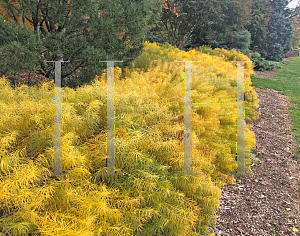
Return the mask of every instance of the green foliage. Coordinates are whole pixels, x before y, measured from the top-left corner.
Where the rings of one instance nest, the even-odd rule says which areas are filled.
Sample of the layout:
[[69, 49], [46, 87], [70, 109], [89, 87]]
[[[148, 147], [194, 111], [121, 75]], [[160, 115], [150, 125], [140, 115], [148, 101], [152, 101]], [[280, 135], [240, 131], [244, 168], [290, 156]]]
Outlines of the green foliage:
[[298, 17], [295, 17], [291, 18], [291, 19], [293, 23], [293, 37], [291, 41], [292, 49], [292, 50], [296, 50], [299, 51], [300, 37], [300, 29], [299, 31], [300, 27], [299, 19]]
[[284, 65], [288, 63], [284, 61], [279, 62], [266, 60], [260, 56], [261, 55], [257, 52], [254, 53], [253, 54], [252, 52], [250, 57], [253, 62], [255, 65], [254, 69], [260, 71], [272, 70], [272, 69], [276, 68], [280, 68]]
[[286, 63], [288, 62], [284, 61], [279, 62], [266, 60], [263, 58], [261, 56], [258, 52], [254, 52], [251, 50], [237, 50], [239, 51], [250, 58], [255, 65], [254, 70], [262, 71], [271, 70], [275, 68], [281, 68], [282, 66], [288, 64]]
[[[0, 76], [5, 74], [8, 75], [10, 71], [21, 74], [33, 69], [37, 70], [39, 74], [43, 74], [48, 78], [54, 79], [54, 63], [46, 63], [44, 60], [52, 61], [57, 59], [60, 51], [64, 60], [70, 60], [70, 63], [64, 63], [62, 67], [62, 84], [75, 88], [77, 86], [91, 83], [91, 78], [107, 67], [106, 63], [100, 63], [99, 60], [103, 61], [107, 60], [124, 61], [120, 68], [128, 66], [133, 59], [140, 53], [143, 47], [143, 39], [145, 36], [148, 25], [156, 22], [158, 17], [157, 12], [161, 11], [163, 3], [159, 0], [153, 0], [133, 1], [129, 0], [123, 1], [98, 1], [96, 4], [94, 0], [82, 1], [72, 1], [64, 0], [58, 1], [35, 3], [35, 8], [29, 1], [15, 1], [21, 5], [13, 10], [14, 14], [17, 18], [12, 17], [17, 23], [19, 18], [26, 12], [27, 23], [32, 26], [31, 33], [29, 29], [23, 29], [24, 34], [20, 28], [18, 31], [12, 30], [12, 25], [3, 24], [3, 16], [0, 21], [0, 38], [5, 44], [1, 51], [1, 56], [4, 56], [6, 62], [14, 62], [9, 71], [9, 66], [1, 62], [0, 67]], [[1, 1], [4, 10], [10, 12], [11, 7], [9, 3]], [[15, 33], [21, 34], [24, 39], [21, 43]], [[38, 31], [40, 34], [40, 47], [37, 47]], [[10, 58], [10, 55], [16, 55], [16, 58]], [[68, 78], [71, 83], [64, 83]], [[38, 30], [41, 21], [44, 22]], [[8, 21], [8, 16], [4, 18]]]
[[269, 62], [271, 61], [266, 61], [263, 57], [262, 59], [261, 55], [257, 52], [251, 54], [251, 58], [253, 62], [256, 65], [254, 69], [255, 69], [259, 71], [264, 71], [269, 70], [275, 68], [275, 65], [271, 63]]
[[222, 45], [223, 46], [219, 47], [227, 50], [231, 50], [225, 45]]
[[271, 16], [271, 12], [269, 2], [268, 0], [253, 0], [253, 4], [251, 8], [251, 12], [252, 16], [250, 22], [246, 25], [246, 29], [251, 33], [251, 44], [250, 49], [254, 51], [261, 50], [265, 44], [266, 42], [269, 31], [268, 30], [268, 23]]
[[241, 50], [237, 49], [237, 51], [239, 51], [245, 55], [249, 58], [251, 59], [251, 56], [253, 52], [252, 50]]
[[[242, 27], [243, 26], [248, 24], [248, 23], [251, 19], [251, 8], [253, 4], [253, 0], [245, 0], [242, 2], [239, 0], [229, 0], [225, 1], [218, 1], [218, 3], [221, 7], [222, 11], [221, 16], [219, 16], [221, 20], [218, 24], [218, 25], [217, 29], [224, 33], [229, 33], [235, 31], [240, 31]], [[218, 33], [218, 32], [218, 31], [215, 32]]]
[[288, 17], [290, 13], [290, 9], [286, 8], [289, 2], [288, 0], [275, 0], [270, 2], [272, 9], [272, 15], [270, 20], [268, 24], [268, 28], [269, 32], [267, 39], [263, 48], [260, 52], [261, 56], [267, 60], [277, 61], [277, 62], [281, 61], [284, 57], [286, 52], [288, 52], [291, 48], [291, 40], [293, 36], [293, 30], [292, 23]]
[[276, 68], [280, 68], [278, 69], [282, 68], [283, 65], [287, 65], [289, 63], [286, 61], [282, 61], [278, 62], [274, 61], [269, 61], [269, 62], [271, 66], [271, 67]]
[[[202, 32], [206, 35], [209, 29], [211, 24], [216, 24], [220, 19], [222, 8], [217, 0], [204, 1], [196, 0], [198, 1], [192, 0], [185, 1], [177, 0], [172, 1], [166, 1], [165, 7], [163, 9], [161, 17], [157, 24], [149, 31], [153, 34], [149, 36], [146, 41], [163, 43], [167, 42], [174, 46], [178, 47], [179, 49], [183, 49], [187, 45], [194, 41], [193, 36], [194, 32]], [[154, 40], [154, 38], [159, 39], [159, 41]], [[195, 34], [199, 37], [198, 33]], [[174, 5], [175, 7], [175, 13], [174, 10]]]
[[34, 33], [24, 25], [18, 24], [17, 26], [14, 22], [5, 20], [5, 18], [0, 15], [0, 46], [1, 44], [0, 53], [1, 62], [0, 65], [0, 75], [6, 74], [7, 76], [19, 74], [25, 71], [37, 71], [39, 66], [39, 50], [41, 48]]
[[162, 35], [153, 33], [149, 28], [148, 30], [145, 37], [145, 41], [151, 42], [151, 43], [155, 42], [160, 43], [165, 43], [166, 41], [164, 37]]
[[[236, 42], [232, 38], [232, 32], [237, 32], [241, 31], [241, 27], [246, 24], [247, 24], [250, 19], [250, 11], [252, 0], [243, 1], [242, 5], [240, 1], [232, 0], [228, 1], [201, 1], [204, 6], [200, 9], [207, 12], [202, 16], [199, 24], [195, 25], [195, 27], [192, 32], [191, 41], [185, 48], [194, 48], [200, 46], [206, 45], [210, 45], [214, 48], [218, 47], [223, 48], [243, 47], [247, 47], [248, 43], [248, 35], [242, 35], [243, 33], [238, 33], [237, 37], [239, 38], [241, 36], [243, 41], [242, 45], [237, 42], [240, 45], [230, 45]], [[214, 7], [211, 7], [210, 4], [214, 4]], [[243, 45], [245, 43], [247, 45]]]
[[220, 45], [220, 43], [215, 40], [212, 41], [208, 44], [213, 48], [218, 48]]
[[251, 40], [251, 35], [249, 31], [247, 30], [243, 30], [245, 31], [235, 32], [234, 31], [232, 42], [233, 40], [234, 48], [235, 48], [243, 50], [248, 50], [250, 46]]
[[[207, 41], [206, 44], [210, 46], [214, 49], [217, 48], [221, 48], [228, 49], [228, 45], [229, 46], [232, 48], [236, 48], [236, 49], [245, 51], [249, 50], [250, 45], [251, 41], [251, 35], [249, 31], [245, 30], [243, 31], [230, 33], [229, 34], [222, 37], [222, 41], [212, 40]], [[225, 38], [227, 38], [228, 39], [224, 41]]]

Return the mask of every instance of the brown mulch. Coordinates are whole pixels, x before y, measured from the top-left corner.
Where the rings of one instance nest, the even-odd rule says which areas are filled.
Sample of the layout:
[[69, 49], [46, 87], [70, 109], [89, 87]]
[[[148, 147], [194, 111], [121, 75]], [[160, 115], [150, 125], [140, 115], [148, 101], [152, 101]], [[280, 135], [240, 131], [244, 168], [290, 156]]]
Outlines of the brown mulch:
[[[300, 235], [300, 196], [298, 189], [298, 182], [300, 179], [300, 173], [297, 161], [292, 158], [295, 152], [295, 148], [298, 144], [292, 139], [291, 132], [291, 125], [288, 108], [289, 104], [287, 98], [276, 91], [271, 89], [254, 88], [260, 101], [258, 110], [261, 113], [259, 118], [252, 123], [256, 139], [256, 147], [252, 152], [261, 162], [252, 164], [253, 177], [249, 177], [237, 178], [233, 185], [228, 185], [223, 187], [221, 196], [219, 209], [216, 213], [217, 217], [217, 225], [210, 227], [211, 232], [218, 236], [256, 235], [258, 236], [281, 235], [287, 236]], [[265, 73], [266, 76], [273, 78], [278, 69], [274, 71]], [[255, 77], [260, 77], [262, 75], [260, 71], [258, 76], [256, 73]], [[293, 228], [299, 230], [298, 232], [294, 232]]]

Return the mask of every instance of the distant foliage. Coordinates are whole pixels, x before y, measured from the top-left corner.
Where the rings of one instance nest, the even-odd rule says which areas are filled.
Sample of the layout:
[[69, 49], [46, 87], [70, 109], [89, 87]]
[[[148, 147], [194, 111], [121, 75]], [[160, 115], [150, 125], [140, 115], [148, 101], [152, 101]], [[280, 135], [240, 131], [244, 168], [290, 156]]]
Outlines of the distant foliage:
[[[72, 175], [56, 179], [46, 178], [44, 174], [53, 172], [54, 105], [54, 84], [52, 80], [32, 87], [24, 85], [12, 89], [4, 76], [0, 81], [0, 151], [1, 155], [0, 166], [1, 175], [0, 204], [2, 210], [0, 220], [0, 232], [16, 236], [21, 235], [70, 235], [74, 236], [99, 235], [195, 236], [214, 235], [209, 233], [208, 226], [216, 223], [215, 211], [219, 206], [221, 193], [220, 188], [226, 183], [232, 183], [234, 179], [228, 174], [236, 171], [236, 106], [192, 106], [193, 140], [193, 172], [201, 175], [184, 176], [176, 175], [184, 170], [184, 144], [183, 140], [184, 120], [184, 63], [175, 61], [180, 60], [201, 61], [192, 65], [192, 93], [193, 103], [236, 103], [236, 65], [227, 60], [250, 60], [246, 56], [235, 51], [216, 50], [216, 56], [201, 53], [199, 49], [185, 52], [173, 47], [169, 44], [161, 45], [145, 42], [144, 51], [124, 73], [124, 79], [119, 80], [122, 75], [122, 69], [115, 66], [115, 162], [117, 172], [125, 174], [121, 176], [102, 176], [98, 174], [106, 172], [106, 146], [107, 108], [103, 106], [62, 106], [63, 128], [63, 171]], [[76, 90], [66, 87], [62, 88], [63, 103], [106, 103], [107, 93], [106, 70], [99, 78], [97, 75], [92, 85], [85, 85]], [[248, 154], [255, 145], [255, 137], [250, 124], [257, 116], [254, 111], [258, 106], [258, 100], [251, 84], [250, 76], [253, 72], [253, 64], [245, 63], [245, 105], [246, 113], [245, 142]], [[246, 172], [250, 171], [251, 158], [246, 153]]]
[[235, 32], [233, 35], [233, 40], [234, 48], [237, 48], [243, 50], [248, 50], [250, 46], [251, 42], [251, 35], [249, 31], [247, 30], [243, 30], [245, 31]]
[[[197, 49], [203, 53], [207, 53], [211, 55], [215, 55], [222, 56], [223, 54], [228, 56], [228, 58], [235, 58], [236, 54], [236, 53], [243, 54], [252, 60], [254, 66], [254, 70], [262, 71], [271, 70], [275, 68], [280, 68], [287, 62], [280, 62], [265, 60], [265, 59], [261, 57], [260, 53], [256, 52], [254, 52], [251, 50], [246, 50], [234, 49], [230, 50], [230, 51], [219, 48], [212, 49], [212, 47], [208, 46], [202, 46]], [[233, 60], [235, 59], [231, 59], [229, 60]]]
[[263, 71], [270, 70], [275, 68], [274, 65], [275, 64], [272, 64], [268, 61], [261, 57], [261, 55], [257, 52], [253, 53], [252, 52], [251, 57], [252, 61], [254, 62], [256, 66], [255, 69], [259, 71]]
[[259, 51], [262, 57], [268, 60], [276, 61], [278, 62], [283, 60], [285, 53], [292, 49], [291, 42], [293, 35], [293, 23], [288, 17], [290, 13], [290, 9], [287, 7], [289, 0], [274, 0], [269, 2], [272, 8], [272, 15], [270, 20], [268, 23], [268, 27], [269, 33], [265, 44], [262, 50]]
[[241, 31], [234, 31], [227, 34], [224, 34], [221, 40], [215, 40], [218, 38], [214, 37], [211, 37], [211, 40], [208, 40], [207, 45], [212, 46], [210, 47], [214, 49], [217, 48], [225, 48], [223, 49], [233, 48], [241, 50], [249, 50], [249, 49], [251, 42], [251, 35], [249, 31], [245, 30]]
[[54, 80], [54, 63], [48, 63], [44, 61], [55, 61], [61, 53], [65, 61], [70, 60], [70, 63], [64, 63], [61, 72], [62, 80], [66, 82], [65, 85], [74, 88], [90, 83], [98, 72], [106, 68], [106, 64], [98, 61], [112, 60], [124, 62], [120, 66], [125, 68], [140, 54], [143, 48], [143, 41], [149, 24], [153, 24], [158, 21], [159, 15], [163, 7], [163, 2], [159, 0], [145, 0], [141, 1], [123, 0], [100, 0], [96, 5], [94, 0], [78, 1], [63, 0], [65, 1], [36, 2], [34, 7], [30, 1], [0, 1], [0, 75], [9, 76], [11, 72], [16, 73], [12, 76], [33, 72]]
[[271, 7], [269, 3], [271, 1], [267, 0], [253, 0], [253, 4], [251, 8], [251, 14], [252, 16], [250, 21], [247, 26], [246, 24], [246, 28], [251, 34], [251, 42], [250, 49], [254, 51], [258, 51], [260, 50], [265, 46], [269, 32], [268, 28], [268, 24], [271, 17], [272, 13]]
[[300, 25], [299, 18], [295, 16], [291, 18], [291, 20], [293, 24], [293, 36], [291, 41], [292, 49], [293, 50], [298, 50], [299, 52], [300, 38]]

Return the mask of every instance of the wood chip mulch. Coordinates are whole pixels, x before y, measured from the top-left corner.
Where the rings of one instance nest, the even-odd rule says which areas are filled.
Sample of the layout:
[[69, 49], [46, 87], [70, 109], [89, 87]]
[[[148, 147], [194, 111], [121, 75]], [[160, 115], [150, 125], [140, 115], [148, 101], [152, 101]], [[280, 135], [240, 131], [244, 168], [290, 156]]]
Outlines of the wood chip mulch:
[[[286, 97], [282, 95], [275, 90], [269, 89], [261, 89], [254, 87], [260, 101], [258, 111], [261, 113], [259, 118], [252, 123], [252, 130], [254, 131], [256, 139], [256, 148], [251, 152], [261, 161], [258, 163], [254, 163], [251, 168], [253, 173], [252, 177], [237, 178], [233, 185], [227, 185], [223, 187], [221, 196], [219, 209], [216, 213], [217, 217], [217, 222], [215, 226], [210, 227], [211, 232], [218, 236], [229, 236], [246, 235], [265, 236], [280, 235], [289, 236], [300, 235], [300, 194], [298, 190], [298, 181], [300, 181], [300, 176], [299, 165], [293, 157], [295, 153], [295, 149], [298, 144], [291, 136], [291, 123], [289, 117], [290, 112], [288, 110], [289, 102]], [[274, 69], [275, 71], [265, 73], [266, 78], [273, 78], [278, 69]], [[262, 76], [261, 71], [255, 77]]]

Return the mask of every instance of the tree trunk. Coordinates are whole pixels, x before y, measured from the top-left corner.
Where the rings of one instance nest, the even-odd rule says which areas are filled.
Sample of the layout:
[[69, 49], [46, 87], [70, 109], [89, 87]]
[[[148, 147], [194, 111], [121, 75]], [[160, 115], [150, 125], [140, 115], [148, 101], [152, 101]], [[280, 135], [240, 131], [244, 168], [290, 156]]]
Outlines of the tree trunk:
[[184, 46], [183, 43], [184, 39], [184, 35], [180, 35], [179, 39], [178, 48], [178, 49], [182, 50], [183, 46]]

